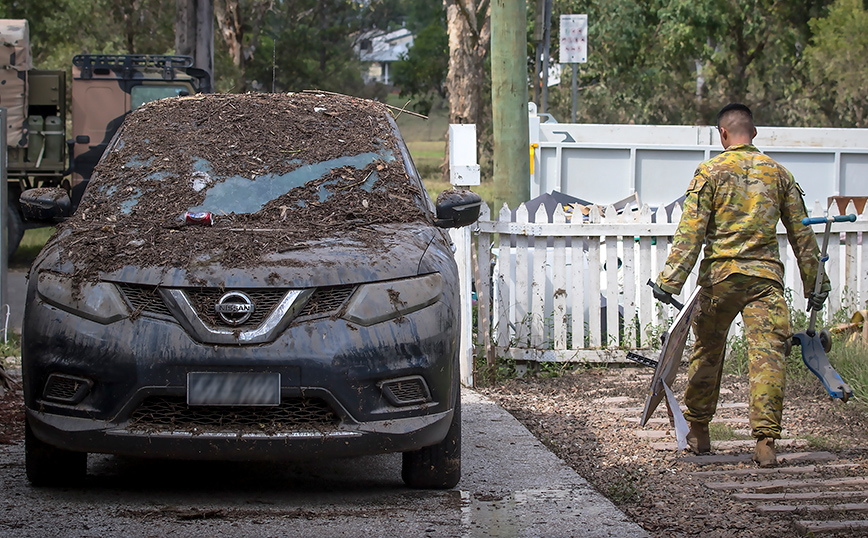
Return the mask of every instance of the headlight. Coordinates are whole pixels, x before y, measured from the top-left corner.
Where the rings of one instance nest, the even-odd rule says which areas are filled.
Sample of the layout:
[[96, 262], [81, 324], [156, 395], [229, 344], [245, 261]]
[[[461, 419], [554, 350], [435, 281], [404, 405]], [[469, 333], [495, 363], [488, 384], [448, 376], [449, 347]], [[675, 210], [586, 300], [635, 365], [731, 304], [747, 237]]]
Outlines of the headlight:
[[38, 276], [37, 289], [40, 296], [48, 303], [56, 307], [84, 318], [103, 324], [109, 324], [128, 316], [128, 310], [124, 301], [114, 284], [104, 282], [75, 284], [70, 276], [47, 272], [40, 272]]
[[420, 277], [391, 281], [371, 283], [360, 286], [350, 300], [342, 317], [348, 321], [365, 326], [371, 325], [406, 315], [426, 307], [438, 301], [442, 292], [442, 277], [438, 272]]

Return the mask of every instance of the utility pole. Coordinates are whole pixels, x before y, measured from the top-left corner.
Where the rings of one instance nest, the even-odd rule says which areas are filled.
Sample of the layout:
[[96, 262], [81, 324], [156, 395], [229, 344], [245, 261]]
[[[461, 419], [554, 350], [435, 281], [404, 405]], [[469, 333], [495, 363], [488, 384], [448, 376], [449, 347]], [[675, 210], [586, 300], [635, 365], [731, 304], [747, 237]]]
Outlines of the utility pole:
[[539, 105], [540, 91], [541, 59], [543, 52], [542, 47], [545, 31], [545, 10], [546, 0], [536, 0], [535, 7], [535, 14], [532, 38], [534, 43], [534, 75], [532, 79], [533, 83], [533, 102]]
[[493, 0], [491, 7], [491, 55], [494, 155], [494, 179], [498, 199], [505, 201], [512, 207], [528, 200], [530, 194], [527, 62], [526, 9], [525, 0]]

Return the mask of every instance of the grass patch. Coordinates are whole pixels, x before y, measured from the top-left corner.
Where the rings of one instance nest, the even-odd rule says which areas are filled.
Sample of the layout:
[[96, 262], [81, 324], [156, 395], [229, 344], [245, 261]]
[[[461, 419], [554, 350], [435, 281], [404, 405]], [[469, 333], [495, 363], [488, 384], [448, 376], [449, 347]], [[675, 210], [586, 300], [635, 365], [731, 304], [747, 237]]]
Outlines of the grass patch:
[[842, 335], [833, 335], [833, 346], [828, 355], [829, 361], [842, 378], [852, 389], [855, 397], [862, 402], [868, 402], [868, 346], [860, 340], [852, 339], [848, 340]]
[[55, 231], [55, 227], [44, 227], [26, 230], [22, 240], [14, 255], [9, 259], [9, 267], [15, 269], [28, 269], [47, 241]]
[[803, 436], [809, 447], [815, 450], [838, 451], [850, 448], [850, 442], [843, 440], [845, 439], [822, 436], [807, 435]]
[[709, 425], [709, 436], [712, 441], [746, 440], [751, 439], [751, 436], [738, 433], [729, 426], [723, 423], [710, 422]]
[[645, 475], [637, 470], [629, 469], [624, 469], [623, 473], [613, 478], [609, 483], [606, 489], [607, 497], [617, 504], [633, 504], [638, 503], [641, 499], [642, 485]]
[[20, 336], [10, 330], [4, 341], [2, 333], [0, 333], [0, 362], [5, 357], [20, 357], [21, 353], [20, 344]]

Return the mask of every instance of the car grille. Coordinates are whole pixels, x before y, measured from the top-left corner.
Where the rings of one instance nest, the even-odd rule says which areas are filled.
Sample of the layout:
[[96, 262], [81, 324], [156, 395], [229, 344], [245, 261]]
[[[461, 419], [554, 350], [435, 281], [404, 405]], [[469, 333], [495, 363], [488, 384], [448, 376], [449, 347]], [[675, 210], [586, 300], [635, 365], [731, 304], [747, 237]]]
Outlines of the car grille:
[[125, 283], [118, 284], [135, 312], [139, 314], [167, 316], [171, 317], [171, 313], [166, 306], [156, 286], [144, 286]]
[[263, 434], [272, 435], [286, 433], [316, 432], [321, 433], [335, 431], [340, 422], [339, 418], [328, 404], [320, 399], [294, 398], [285, 399], [279, 406], [262, 407], [258, 406], [188, 406], [184, 397], [151, 397], [144, 400], [132, 414], [127, 430], [146, 433], [169, 433], [180, 432], [198, 434], [210, 433], [253, 434]]
[[[314, 317], [331, 315], [338, 311], [355, 290], [355, 285], [318, 287], [298, 315], [298, 317]], [[119, 286], [137, 315], [172, 317], [156, 286], [145, 286], [120, 282]], [[186, 288], [185, 292], [200, 319], [211, 327], [230, 326], [217, 316], [213, 307], [227, 290], [220, 288]], [[255, 305], [256, 309], [249, 319], [241, 326], [231, 326], [236, 329], [243, 330], [258, 327], [267, 316], [271, 313], [287, 292], [287, 289], [247, 289], [242, 291], [249, 296]]]
[[352, 294], [355, 288], [352, 284], [341, 286], [321, 287], [317, 289], [307, 302], [302, 310], [299, 314], [299, 317], [308, 316], [316, 316], [329, 315], [337, 311]]

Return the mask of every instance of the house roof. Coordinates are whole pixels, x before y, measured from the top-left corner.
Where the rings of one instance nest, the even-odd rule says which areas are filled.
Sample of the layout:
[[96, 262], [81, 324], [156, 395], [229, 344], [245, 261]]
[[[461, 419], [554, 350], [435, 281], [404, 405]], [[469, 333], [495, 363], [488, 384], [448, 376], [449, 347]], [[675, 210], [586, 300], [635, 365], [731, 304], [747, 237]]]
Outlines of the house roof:
[[[359, 52], [359, 59], [364, 62], [388, 62], [400, 60], [402, 55], [406, 54], [409, 48], [413, 45], [414, 35], [407, 28], [402, 28], [388, 33], [377, 30], [367, 32], [361, 35], [358, 41], [357, 49]], [[362, 48], [362, 44], [366, 44], [370, 43], [369, 47]]]

